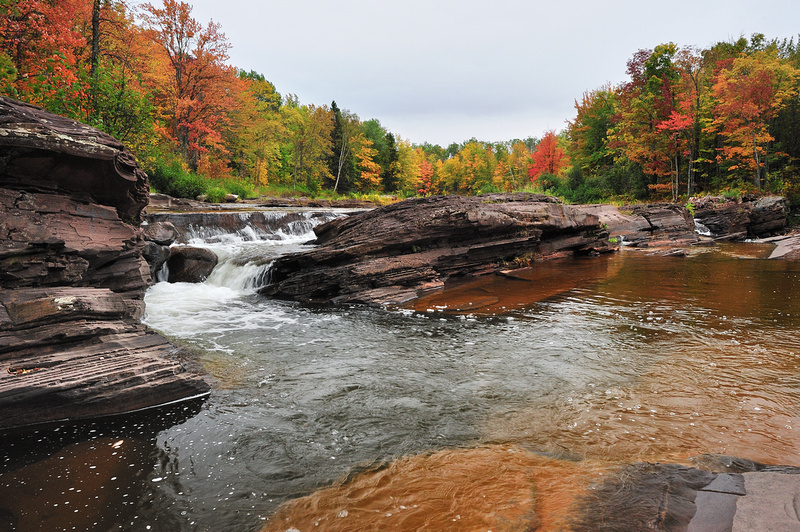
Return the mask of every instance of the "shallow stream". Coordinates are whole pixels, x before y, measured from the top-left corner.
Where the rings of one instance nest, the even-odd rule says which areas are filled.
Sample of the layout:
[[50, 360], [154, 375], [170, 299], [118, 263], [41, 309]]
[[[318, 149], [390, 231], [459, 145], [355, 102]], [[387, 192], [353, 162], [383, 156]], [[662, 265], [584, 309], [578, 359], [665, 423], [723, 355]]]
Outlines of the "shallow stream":
[[[727, 454], [773, 464], [800, 465], [800, 263], [765, 260], [769, 247], [745, 244], [692, 249], [687, 257], [657, 257], [635, 249], [601, 257], [543, 263], [516, 278], [486, 277], [425, 299], [407, 309], [319, 308], [266, 299], [254, 292], [271, 257], [306, 248], [311, 223], [270, 236], [240, 233], [197, 237], [191, 243], [216, 250], [222, 263], [204, 285], [158, 283], [148, 291], [145, 323], [195, 352], [201, 365], [216, 379], [211, 398], [201, 406], [109, 424], [48, 429], [4, 445], [0, 473], [0, 509], [33, 504], [38, 522], [59, 529], [196, 530], [306, 530], [295, 521], [335, 529], [387, 527], [443, 529], [436, 519], [452, 524], [454, 530], [513, 529], [537, 508], [539, 523], [548, 523], [545, 513], [564, 515], [571, 496], [607, 465], [645, 460], [686, 462], [689, 457], [710, 453]], [[462, 506], [436, 506], [446, 491], [464, 488]], [[281, 504], [329, 488], [284, 508], [273, 518]], [[541, 495], [534, 506], [529, 476]]]

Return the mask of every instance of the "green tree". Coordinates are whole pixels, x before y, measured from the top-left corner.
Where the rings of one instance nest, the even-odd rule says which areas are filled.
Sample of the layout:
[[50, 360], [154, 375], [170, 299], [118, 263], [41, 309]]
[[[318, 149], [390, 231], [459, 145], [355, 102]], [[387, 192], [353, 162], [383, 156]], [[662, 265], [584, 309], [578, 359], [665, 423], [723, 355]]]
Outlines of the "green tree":
[[397, 147], [395, 137], [391, 132], [387, 132], [384, 137], [385, 141], [385, 152], [379, 154], [380, 160], [380, 164], [382, 168], [381, 180], [384, 192], [394, 192], [398, 190], [399, 180], [399, 156]]

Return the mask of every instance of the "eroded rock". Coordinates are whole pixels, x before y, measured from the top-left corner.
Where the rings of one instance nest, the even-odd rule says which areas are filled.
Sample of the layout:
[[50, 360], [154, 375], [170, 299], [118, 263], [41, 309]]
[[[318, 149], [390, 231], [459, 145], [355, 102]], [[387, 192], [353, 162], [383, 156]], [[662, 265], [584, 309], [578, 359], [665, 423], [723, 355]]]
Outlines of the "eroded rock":
[[638, 205], [617, 208], [616, 206], [604, 204], [580, 206], [580, 208], [597, 215], [601, 222], [608, 230], [611, 237], [617, 239], [626, 245], [638, 247], [671, 247], [695, 244], [699, 239], [695, 231], [693, 219], [686, 208], [679, 205], [667, 203], [658, 204]]
[[694, 207], [694, 219], [707, 229], [716, 240], [740, 240], [766, 236], [780, 231], [785, 228], [789, 211], [786, 198], [779, 196], [771, 196], [759, 198], [746, 197], [739, 201], [721, 196], [706, 196], [690, 200]]
[[218, 257], [214, 252], [208, 249], [188, 246], [172, 247], [169, 257], [166, 262], [168, 270], [168, 281], [172, 283], [179, 282], [196, 283], [200, 283], [205, 281], [218, 263]]
[[0, 232], [0, 412], [0, 429], [71, 419], [84, 419], [127, 412], [206, 394], [210, 387], [201, 377], [187, 370], [179, 350], [138, 322], [144, 311], [144, 294], [151, 281], [151, 272], [143, 254], [146, 244], [139, 222], [147, 200], [147, 178], [122, 144], [100, 131], [20, 102], [0, 97]]
[[442, 287], [446, 280], [454, 276], [485, 274], [566, 255], [606, 252], [617, 248], [608, 242], [608, 233], [601, 225], [597, 216], [580, 208], [564, 205], [551, 197], [529, 194], [494, 194], [475, 197], [445, 196], [413, 199], [326, 223], [315, 228], [319, 249], [285, 256], [275, 261], [271, 271], [273, 284], [261, 290], [263, 294], [286, 299], [340, 303], [396, 304], [410, 300], [424, 292]]

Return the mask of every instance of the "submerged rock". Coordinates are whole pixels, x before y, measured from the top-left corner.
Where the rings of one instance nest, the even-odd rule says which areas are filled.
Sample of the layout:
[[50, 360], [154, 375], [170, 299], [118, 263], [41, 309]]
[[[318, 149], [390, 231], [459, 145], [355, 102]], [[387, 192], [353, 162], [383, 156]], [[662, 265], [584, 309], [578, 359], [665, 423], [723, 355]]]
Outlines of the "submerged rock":
[[604, 476], [603, 481], [591, 487], [575, 501], [570, 529], [578, 531], [649, 530], [714, 531], [795, 530], [800, 529], [800, 513], [796, 502], [800, 496], [800, 469], [787, 466], [769, 466], [733, 457], [713, 456], [709, 458], [698, 457], [695, 461], [699, 468], [688, 467], [674, 464], [640, 463], [626, 465]]
[[144, 311], [144, 294], [152, 279], [144, 257], [145, 241], [139, 223], [148, 199], [147, 177], [123, 145], [105, 133], [26, 104], [0, 97], [0, 228], [0, 384], [0, 429], [64, 420], [86, 419], [151, 407], [207, 393], [209, 386], [202, 378], [186, 369], [179, 350], [138, 322]]
[[493, 194], [474, 197], [444, 196], [412, 199], [320, 225], [315, 228], [317, 249], [285, 256], [276, 260], [270, 272], [273, 283], [260, 291], [264, 295], [309, 302], [396, 304], [410, 300], [427, 291], [443, 287], [445, 281], [455, 276], [478, 275], [529, 265], [534, 262], [568, 255], [607, 252], [615, 249], [596, 215], [578, 207], [564, 205], [552, 197], [530, 194]]

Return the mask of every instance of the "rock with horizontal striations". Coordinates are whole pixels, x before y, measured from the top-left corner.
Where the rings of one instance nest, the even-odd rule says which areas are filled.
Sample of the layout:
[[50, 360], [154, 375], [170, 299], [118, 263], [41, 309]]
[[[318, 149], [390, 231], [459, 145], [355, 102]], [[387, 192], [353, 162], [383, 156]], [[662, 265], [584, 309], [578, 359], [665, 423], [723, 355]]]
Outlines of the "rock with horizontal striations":
[[8, 188], [73, 196], [85, 202], [113, 206], [122, 220], [138, 223], [142, 211], [147, 204], [148, 190], [147, 178], [132, 155], [122, 143], [105, 133], [70, 119], [47, 112], [39, 108], [10, 98], [0, 97], [0, 158], [3, 162], [2, 176], [3, 184]]
[[699, 241], [692, 218], [687, 209], [680, 205], [665, 203], [629, 206], [620, 208], [612, 205], [601, 204], [580, 206], [582, 210], [597, 215], [602, 223], [608, 230], [611, 237], [617, 239], [626, 245], [637, 247], [670, 247], [694, 244]]
[[169, 258], [166, 263], [168, 270], [168, 281], [172, 283], [179, 282], [196, 283], [200, 283], [206, 280], [218, 263], [218, 257], [214, 252], [208, 249], [188, 246], [177, 247], [171, 248]]
[[789, 208], [787, 199], [782, 196], [769, 196], [758, 199], [752, 203], [752, 209], [748, 231], [749, 237], [757, 237], [770, 234], [781, 231], [786, 227], [789, 213]]
[[454, 276], [483, 274], [560, 256], [611, 251], [616, 248], [608, 242], [608, 232], [600, 226], [598, 217], [579, 208], [565, 205], [550, 197], [531, 194], [493, 194], [474, 197], [446, 196], [413, 199], [326, 223], [315, 227], [319, 248], [307, 252], [289, 255], [276, 260], [270, 272], [273, 283], [261, 290], [264, 295], [309, 302], [396, 304], [415, 298], [422, 292], [442, 287], [446, 280]]
[[209, 387], [203, 378], [189, 369], [185, 355], [139, 322], [144, 310], [144, 294], [152, 279], [143, 253], [146, 243], [139, 223], [148, 199], [146, 175], [122, 144], [100, 131], [20, 102], [0, 97], [0, 312], [0, 429], [124, 413], [208, 394]]
[[779, 196], [771, 196], [759, 198], [745, 197], [740, 201], [719, 196], [706, 196], [698, 198], [694, 198], [690, 201], [694, 207], [694, 217], [696, 221], [706, 227], [714, 238], [718, 240], [741, 240], [748, 238], [761, 237], [781, 231], [785, 228], [789, 211], [786, 198]]

